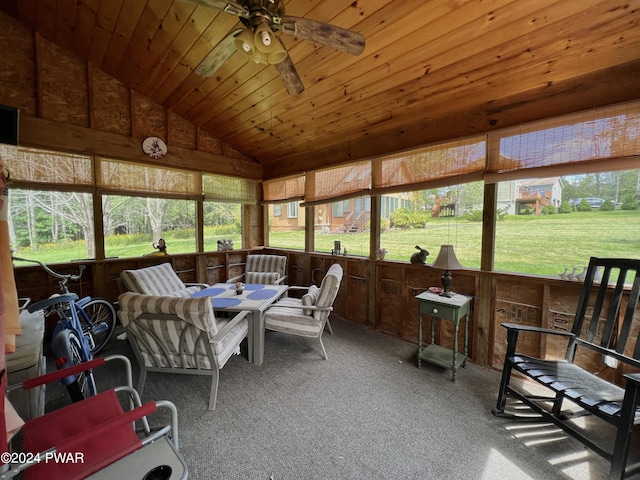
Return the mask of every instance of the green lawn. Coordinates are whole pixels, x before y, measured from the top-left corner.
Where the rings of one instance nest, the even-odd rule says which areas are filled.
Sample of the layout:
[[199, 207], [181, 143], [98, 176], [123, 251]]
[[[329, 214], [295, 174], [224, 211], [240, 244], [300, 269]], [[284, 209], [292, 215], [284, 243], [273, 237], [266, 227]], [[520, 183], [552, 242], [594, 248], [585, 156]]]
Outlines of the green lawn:
[[[618, 211], [611, 212], [581, 212], [543, 216], [510, 216], [497, 224], [495, 266], [496, 270], [556, 276], [567, 267], [571, 270], [575, 266], [580, 268], [587, 264], [590, 256], [640, 258], [640, 211]], [[380, 245], [388, 250], [386, 260], [397, 260], [408, 261], [417, 244], [431, 252], [427, 263], [433, 262], [441, 244], [453, 244], [460, 262], [466, 267], [480, 268], [480, 259], [482, 224], [461, 219], [436, 218], [430, 220], [425, 229], [390, 231], [382, 233]], [[316, 251], [331, 252], [334, 240], [340, 240], [343, 247], [348, 249], [349, 254], [368, 256], [369, 234], [365, 232], [361, 234], [316, 234]], [[301, 249], [304, 244], [304, 232], [270, 233], [271, 244], [285, 248]]]
[[[618, 211], [611, 212], [581, 212], [543, 216], [510, 216], [497, 224], [496, 239], [495, 270], [556, 276], [566, 268], [586, 266], [589, 256], [640, 258], [640, 211]], [[463, 219], [435, 218], [430, 220], [426, 228], [383, 232], [380, 245], [388, 250], [386, 260], [408, 261], [417, 244], [432, 252], [426, 263], [433, 262], [441, 244], [454, 244], [459, 261], [466, 267], [480, 268], [482, 222], [470, 222]], [[38, 259], [46, 263], [55, 263], [86, 257], [84, 242], [68, 242], [63, 244], [44, 246], [37, 251], [23, 250], [15, 251], [16, 256]], [[322, 234], [317, 231], [315, 251], [330, 252], [335, 240], [340, 240], [343, 248], [347, 249], [350, 255], [369, 256], [369, 234]], [[106, 241], [107, 256], [128, 257], [153, 252], [151, 236], [123, 236], [108, 237]], [[304, 246], [304, 230], [292, 232], [270, 232], [270, 244], [275, 247], [302, 250]], [[187, 253], [195, 251], [195, 244], [192, 231], [189, 236], [182, 232], [169, 232], [166, 236], [169, 253]], [[209, 250], [215, 250], [217, 236], [205, 232]], [[219, 238], [233, 238], [234, 245], [241, 246], [240, 235], [224, 235]]]

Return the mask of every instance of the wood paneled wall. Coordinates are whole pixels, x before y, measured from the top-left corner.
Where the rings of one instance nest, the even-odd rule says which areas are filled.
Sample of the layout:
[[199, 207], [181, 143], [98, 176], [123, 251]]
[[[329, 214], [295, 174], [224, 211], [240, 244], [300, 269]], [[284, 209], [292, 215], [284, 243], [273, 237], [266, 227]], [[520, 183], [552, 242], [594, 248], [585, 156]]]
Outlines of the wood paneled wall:
[[[260, 252], [283, 254], [288, 257], [288, 285], [320, 284], [328, 268], [335, 262], [343, 267], [344, 275], [334, 307], [334, 314], [348, 321], [368, 327], [418, 345], [418, 303], [415, 296], [433, 286], [439, 285], [441, 272], [428, 266], [414, 265], [405, 262], [379, 261], [356, 257], [266, 249]], [[474, 270], [454, 271], [454, 291], [475, 297], [469, 322], [469, 349], [471, 361], [492, 368], [501, 369], [506, 345], [505, 329], [500, 326], [501, 322], [517, 323], [555, 329], [570, 330], [581, 287], [580, 282], [511, 274], [491, 274], [491, 293], [488, 297], [480, 295], [480, 276], [487, 273]], [[229, 252], [207, 252], [200, 254], [183, 254], [164, 257], [139, 257], [86, 263], [87, 269], [81, 282], [70, 288], [80, 295], [98, 295], [116, 302], [119, 292], [117, 280], [122, 270], [138, 268], [169, 261], [183, 281], [213, 284], [244, 272], [246, 257], [252, 250], [237, 250]], [[58, 292], [57, 283], [40, 268], [28, 266], [16, 269], [16, 280], [19, 296], [28, 296], [35, 302]], [[542, 337], [526, 333], [520, 336], [525, 354], [562, 358], [567, 345], [561, 340], [546, 340]], [[613, 381], [622, 382], [622, 370], [607, 367], [599, 356], [586, 356], [580, 360], [585, 367]], [[436, 343], [451, 347], [453, 331], [451, 322], [439, 321], [436, 330]], [[77, 264], [63, 264], [53, 268], [62, 272], [77, 272]], [[481, 306], [486, 303], [491, 314], [485, 322], [480, 321]], [[423, 330], [423, 342], [430, 342], [430, 328]], [[490, 326], [486, 336], [479, 327], [483, 322]], [[639, 317], [633, 336], [637, 336], [640, 329]], [[462, 328], [458, 344], [462, 346]], [[368, 307], [375, 304], [373, 311]]]
[[[114, 158], [261, 180], [263, 176], [262, 166], [224, 142], [194, 125], [91, 65], [82, 62], [66, 50], [62, 49], [16, 21], [4, 13], [0, 12], [0, 57], [4, 70], [0, 77], [0, 104], [20, 108], [20, 145]], [[144, 154], [141, 147], [142, 141], [146, 136], [157, 136], [167, 143], [169, 152], [163, 159], [154, 160]]]

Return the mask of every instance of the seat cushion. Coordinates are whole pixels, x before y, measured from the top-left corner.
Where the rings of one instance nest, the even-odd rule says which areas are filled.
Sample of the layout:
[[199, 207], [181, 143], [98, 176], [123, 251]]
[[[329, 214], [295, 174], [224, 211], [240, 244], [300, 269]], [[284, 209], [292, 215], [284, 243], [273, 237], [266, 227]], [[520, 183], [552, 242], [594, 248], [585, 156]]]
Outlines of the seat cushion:
[[[245, 318], [232, 328], [220, 341], [215, 344], [215, 349], [217, 356], [218, 364], [219, 368], [222, 368], [230, 357], [235, 354], [240, 354], [240, 344], [244, 338], [248, 336], [249, 324], [247, 319]], [[220, 319], [217, 322], [219, 328], [223, 328], [230, 320]]]
[[265, 314], [265, 328], [271, 330], [294, 334], [299, 336], [316, 337], [320, 335], [323, 323], [317, 320], [311, 315], [305, 315], [302, 308], [297, 308], [289, 306], [280, 306], [280, 301], [273, 306], [269, 308]]
[[43, 341], [45, 334], [45, 321], [43, 311], [29, 313], [25, 310], [19, 315], [22, 332], [16, 338], [16, 348], [15, 352], [7, 355], [5, 359], [7, 371], [9, 374], [35, 366], [39, 365], [42, 355], [43, 345]]

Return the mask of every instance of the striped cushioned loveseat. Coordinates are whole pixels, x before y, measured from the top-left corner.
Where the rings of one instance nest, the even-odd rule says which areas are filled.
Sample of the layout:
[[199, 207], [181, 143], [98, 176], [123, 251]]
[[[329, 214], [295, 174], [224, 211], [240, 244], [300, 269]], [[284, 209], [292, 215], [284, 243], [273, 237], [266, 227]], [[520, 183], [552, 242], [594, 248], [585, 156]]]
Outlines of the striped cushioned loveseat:
[[159, 372], [204, 375], [212, 377], [208, 408], [212, 411], [215, 407], [220, 371], [232, 355], [240, 353], [239, 345], [248, 334], [248, 311], [242, 311], [230, 319], [220, 319], [216, 318], [210, 297], [187, 298], [179, 297], [146, 295], [128, 292], [118, 296], [119, 309], [118, 314], [140, 366], [140, 377], [137, 390], [142, 394], [148, 372]]

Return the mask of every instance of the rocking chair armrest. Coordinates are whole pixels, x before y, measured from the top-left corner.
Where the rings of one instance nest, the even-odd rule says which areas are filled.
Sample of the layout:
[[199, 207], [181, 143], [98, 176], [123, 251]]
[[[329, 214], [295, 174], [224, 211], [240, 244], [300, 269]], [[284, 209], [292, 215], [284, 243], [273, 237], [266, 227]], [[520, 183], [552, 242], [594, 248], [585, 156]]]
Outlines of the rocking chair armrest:
[[241, 321], [247, 317], [251, 312], [248, 310], [243, 310], [235, 315], [233, 318], [220, 329], [217, 334], [211, 337], [211, 342], [218, 342], [228, 334], [232, 328], [233, 328]]
[[185, 282], [185, 286], [188, 287], [190, 287], [195, 286], [200, 287], [201, 290], [209, 287], [211, 286], [205, 283], [193, 282]]
[[529, 325], [526, 325], [507, 323], [500, 324], [508, 330], [514, 330], [527, 332], [556, 335], [561, 336], [575, 337], [575, 335], [571, 332], [538, 327]]
[[610, 357], [619, 361], [627, 365], [640, 369], [640, 360], [629, 356], [624, 353], [620, 353], [615, 350], [611, 348], [607, 348], [600, 345], [589, 342], [579, 338], [576, 338], [576, 344], [580, 345], [589, 349], [595, 352], [604, 356]]
[[277, 285], [283, 285], [286, 283], [284, 283], [287, 278], [286, 274], [285, 276], [280, 277], [275, 283]]

